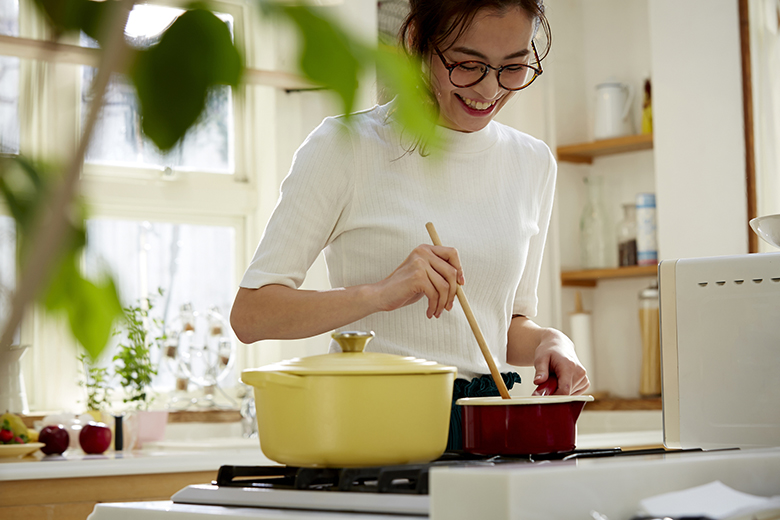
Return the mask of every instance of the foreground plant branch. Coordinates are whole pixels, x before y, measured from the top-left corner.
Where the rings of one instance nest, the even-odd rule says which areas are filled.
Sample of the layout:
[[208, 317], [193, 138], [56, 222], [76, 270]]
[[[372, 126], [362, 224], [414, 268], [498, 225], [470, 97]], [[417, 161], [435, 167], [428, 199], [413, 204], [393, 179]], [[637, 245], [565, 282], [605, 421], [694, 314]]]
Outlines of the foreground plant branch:
[[0, 350], [8, 350], [11, 346], [15, 332], [21, 322], [24, 313], [48, 284], [54, 267], [68, 236], [68, 223], [72, 217], [72, 208], [86, 151], [102, 106], [105, 93], [112, 73], [123, 68], [130, 54], [130, 49], [124, 41], [124, 28], [135, 0], [121, 0], [115, 3], [104, 29], [107, 36], [94, 85], [94, 96], [77, 149], [68, 164], [63, 177], [51, 194], [45, 210], [34, 224], [26, 263], [23, 268], [22, 275], [11, 302], [11, 312], [0, 339]]

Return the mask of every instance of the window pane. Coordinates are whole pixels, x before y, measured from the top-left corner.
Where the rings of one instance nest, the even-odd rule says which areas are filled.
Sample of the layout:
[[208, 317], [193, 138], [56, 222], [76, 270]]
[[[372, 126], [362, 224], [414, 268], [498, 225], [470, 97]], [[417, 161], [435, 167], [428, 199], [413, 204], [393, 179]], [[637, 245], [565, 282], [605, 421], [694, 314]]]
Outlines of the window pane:
[[[19, 59], [0, 55], [0, 153], [18, 154], [19, 150], [19, 136], [20, 132], [19, 123]], [[18, 36], [18, 0], [0, 0], [0, 34], [10, 36]]]
[[[110, 83], [101, 117], [97, 124], [86, 158], [87, 162], [138, 167], [172, 168], [178, 170], [194, 170], [230, 174], [234, 172], [233, 157], [233, 129], [231, 88], [227, 86], [215, 87], [209, 94], [206, 107], [200, 119], [175, 148], [166, 154], [161, 153], [152, 142], [142, 135], [137, 96], [129, 80], [123, 75], [116, 75]], [[146, 48], [156, 43], [164, 31], [183, 11], [179, 9], [148, 5], [136, 5], [131, 12], [125, 32], [128, 41], [137, 48]], [[82, 96], [82, 119], [86, 117], [92, 99], [90, 90], [96, 72], [94, 68], [83, 67]], [[82, 34], [82, 45], [97, 47], [97, 42]], [[217, 15], [227, 23], [232, 33], [233, 21], [231, 15]]]
[[[209, 311], [213, 310], [226, 319], [234, 296], [235, 282], [234, 269], [235, 231], [233, 227], [202, 226], [161, 222], [145, 222], [102, 219], [94, 219], [87, 222], [88, 243], [85, 258], [86, 271], [89, 277], [107, 271], [112, 273], [124, 304], [136, 303], [144, 295], [154, 296], [151, 316], [163, 322], [173, 338], [184, 332], [184, 324], [180, 318], [182, 306], [189, 303], [196, 314], [195, 331], [181, 339], [182, 354], [190, 355], [190, 345], [198, 348], [200, 357], [189, 365], [191, 382], [202, 382], [206, 369], [201, 361], [205, 358], [215, 365], [221, 388], [233, 386], [237, 381], [232, 361], [236, 355], [230, 356], [230, 363], [222, 362], [217, 351], [220, 338], [229, 338], [236, 345], [226, 320], [216, 335], [214, 320], [209, 321]], [[177, 366], [165, 357], [165, 352], [153, 350], [154, 358], [159, 364], [155, 388], [161, 391], [173, 390], [176, 383]], [[107, 352], [103, 360], [110, 360], [114, 352]], [[164, 291], [163, 297], [157, 296], [159, 287]], [[209, 352], [201, 352], [204, 344]]]
[[[12, 218], [4, 215], [0, 215], [0, 333], [4, 329], [6, 321], [10, 314], [11, 297], [16, 285], [16, 238], [15, 223]], [[18, 335], [15, 341], [18, 342]]]

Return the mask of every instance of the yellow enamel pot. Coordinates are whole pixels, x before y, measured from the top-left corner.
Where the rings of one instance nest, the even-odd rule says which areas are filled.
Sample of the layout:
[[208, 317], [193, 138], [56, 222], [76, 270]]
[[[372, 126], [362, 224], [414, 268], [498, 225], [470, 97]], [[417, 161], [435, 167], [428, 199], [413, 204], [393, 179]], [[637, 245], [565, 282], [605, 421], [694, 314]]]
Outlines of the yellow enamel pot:
[[254, 387], [259, 440], [262, 451], [270, 459], [286, 465], [309, 467], [359, 467], [427, 462], [438, 458], [446, 449], [453, 384], [456, 374], [456, 368], [416, 358], [362, 351], [366, 343], [374, 336], [373, 332], [340, 332], [332, 335], [339, 342], [342, 352], [289, 360], [242, 372], [241, 381]]

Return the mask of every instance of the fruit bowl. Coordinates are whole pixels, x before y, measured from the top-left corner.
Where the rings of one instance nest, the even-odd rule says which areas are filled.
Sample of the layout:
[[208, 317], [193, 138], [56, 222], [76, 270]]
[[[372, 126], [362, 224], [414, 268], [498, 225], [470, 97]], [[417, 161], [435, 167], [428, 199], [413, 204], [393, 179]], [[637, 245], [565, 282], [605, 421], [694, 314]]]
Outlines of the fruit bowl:
[[776, 247], [780, 248], [780, 214], [776, 214], [755, 218], [750, 220], [749, 223], [755, 233], [766, 242]]
[[21, 457], [34, 452], [44, 446], [44, 443], [36, 442], [31, 442], [29, 443], [0, 445], [0, 457]]

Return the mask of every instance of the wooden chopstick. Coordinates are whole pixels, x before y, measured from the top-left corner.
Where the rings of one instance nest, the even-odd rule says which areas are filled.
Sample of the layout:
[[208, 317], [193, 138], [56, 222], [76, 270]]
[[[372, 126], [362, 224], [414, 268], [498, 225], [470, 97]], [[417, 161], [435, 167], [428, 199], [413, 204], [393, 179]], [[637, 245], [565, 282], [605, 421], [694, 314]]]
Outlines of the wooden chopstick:
[[[473, 333], [490, 370], [491, 375], [497, 387], [500, 394], [503, 399], [511, 399], [507, 388], [499, 372], [479, 326], [469, 304], [461, 285], [457, 285], [457, 297], [464, 312]], [[441, 241], [433, 223], [427, 222], [426, 228], [434, 245], [438, 246], [442, 245]]]

